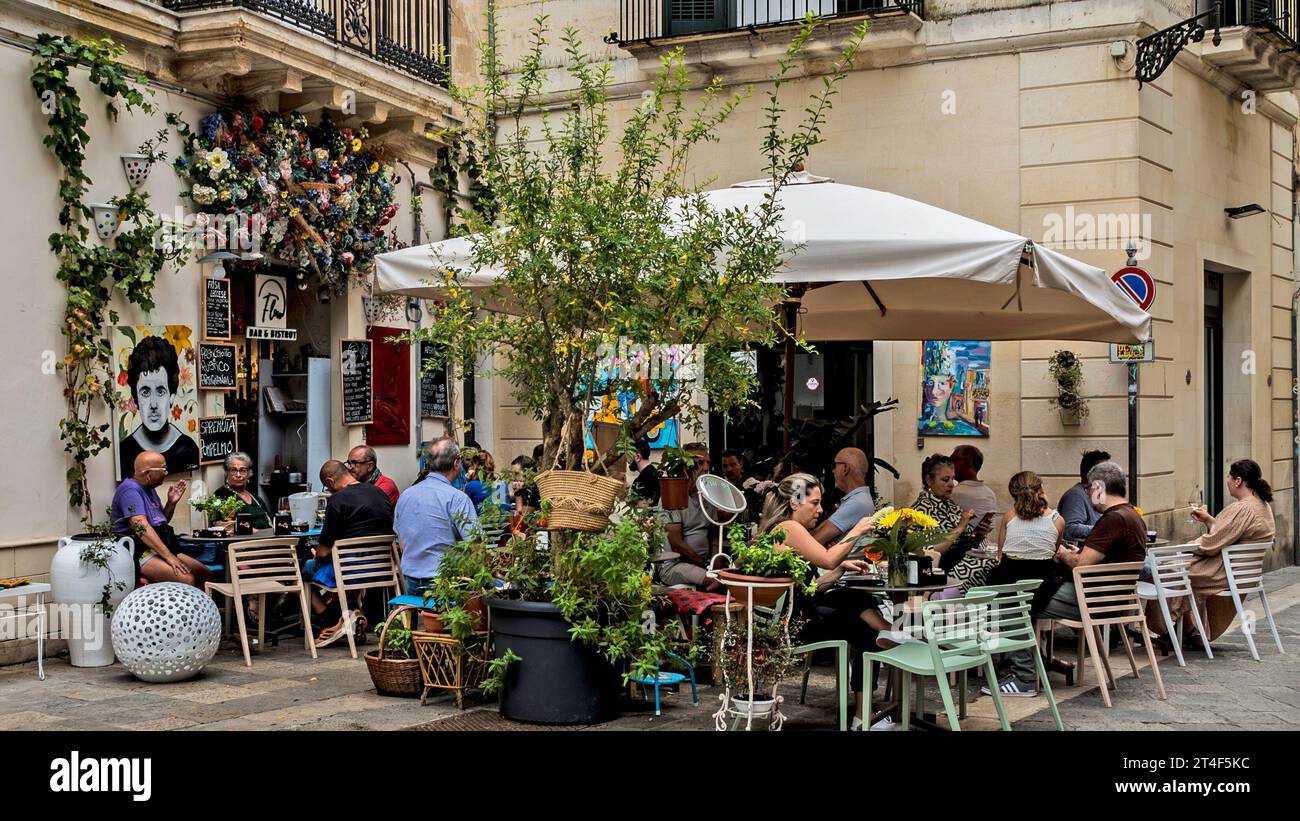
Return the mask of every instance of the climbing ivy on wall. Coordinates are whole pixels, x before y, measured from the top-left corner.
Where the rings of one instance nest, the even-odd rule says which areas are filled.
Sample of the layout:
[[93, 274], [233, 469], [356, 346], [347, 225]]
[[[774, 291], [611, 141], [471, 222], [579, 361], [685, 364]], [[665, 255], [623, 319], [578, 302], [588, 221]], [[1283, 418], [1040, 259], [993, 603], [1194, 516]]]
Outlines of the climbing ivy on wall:
[[59, 422], [60, 437], [71, 460], [67, 478], [70, 505], [81, 509], [85, 520], [93, 518], [85, 468], [88, 460], [110, 446], [109, 424], [92, 424], [92, 413], [98, 408], [111, 409], [115, 393], [110, 373], [111, 347], [104, 333], [105, 324], [116, 324], [118, 317], [110, 307], [113, 289], [147, 312], [154, 307], [152, 289], [158, 273], [168, 259], [179, 259], [185, 250], [158, 250], [154, 241], [161, 220], [149, 209], [148, 194], [141, 190], [114, 197], [108, 203], [118, 208], [120, 223], [131, 227], [118, 233], [112, 245], [88, 244], [91, 209], [82, 201], [92, 181], [83, 170], [89, 137], [85, 129], [88, 121], [71, 74], [79, 65], [88, 70], [90, 80], [106, 98], [107, 117], [116, 122], [122, 108], [151, 114], [156, 110], [136, 84], [144, 84], [147, 78], [129, 74], [119, 61], [126, 49], [108, 39], [83, 39], [62, 35], [40, 34], [34, 49], [38, 61], [30, 80], [47, 120], [48, 132], [43, 140], [63, 169], [59, 185], [59, 230], [49, 235], [47, 244], [58, 259], [57, 277], [68, 289], [61, 331], [67, 340], [67, 351], [59, 365], [65, 379], [66, 414]]

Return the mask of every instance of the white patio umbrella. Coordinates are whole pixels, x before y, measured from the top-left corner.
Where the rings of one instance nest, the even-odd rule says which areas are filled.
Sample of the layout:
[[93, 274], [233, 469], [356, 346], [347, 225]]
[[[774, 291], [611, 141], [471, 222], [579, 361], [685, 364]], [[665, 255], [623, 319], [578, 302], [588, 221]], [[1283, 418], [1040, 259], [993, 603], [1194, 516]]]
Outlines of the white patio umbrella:
[[[957, 339], [1013, 340], [1040, 339], [1140, 342], [1150, 338], [1150, 317], [1119, 291], [1103, 270], [1077, 261], [1013, 233], [895, 194], [841, 184], [801, 172], [781, 189], [783, 233], [790, 247], [801, 244], [776, 279], [808, 285], [801, 322], [803, 335], [811, 341]], [[380, 254], [376, 259], [379, 291], [435, 299], [442, 293], [434, 272], [440, 265], [471, 269], [471, 240], [462, 238]], [[717, 208], [758, 208], [771, 181], [758, 179], [704, 194]], [[469, 288], [490, 286], [501, 272], [475, 269], [461, 284]]]

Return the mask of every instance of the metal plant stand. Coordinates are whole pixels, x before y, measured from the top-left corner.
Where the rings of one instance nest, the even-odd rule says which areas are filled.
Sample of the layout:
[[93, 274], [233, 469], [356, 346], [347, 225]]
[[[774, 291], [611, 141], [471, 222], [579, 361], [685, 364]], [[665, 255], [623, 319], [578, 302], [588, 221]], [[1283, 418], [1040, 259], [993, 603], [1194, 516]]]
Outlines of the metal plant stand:
[[[724, 692], [720, 695], [721, 705], [714, 717], [716, 731], [727, 731], [728, 719], [732, 719], [730, 730], [738, 729], [742, 717], [745, 721], [745, 730], [750, 732], [755, 717], [766, 719], [770, 730], [780, 730], [785, 719], [779, 708], [783, 700], [777, 693], [777, 684], [773, 684], [770, 701], [764, 701], [760, 710], [755, 703], [753, 668], [754, 595], [755, 590], [784, 589], [785, 595], [783, 631], [788, 642], [789, 622], [793, 612], [794, 598], [792, 591], [794, 582], [745, 582], [719, 578], [715, 569], [709, 569], [708, 577], [717, 580], [727, 587], [724, 630], [730, 629], [732, 594], [732, 587], [745, 589], [746, 645], [746, 679], [748, 686], [748, 699], [744, 710], [737, 709], [732, 700], [731, 680], [724, 681]], [[714, 556], [714, 561], [721, 558], [731, 561], [725, 553]]]

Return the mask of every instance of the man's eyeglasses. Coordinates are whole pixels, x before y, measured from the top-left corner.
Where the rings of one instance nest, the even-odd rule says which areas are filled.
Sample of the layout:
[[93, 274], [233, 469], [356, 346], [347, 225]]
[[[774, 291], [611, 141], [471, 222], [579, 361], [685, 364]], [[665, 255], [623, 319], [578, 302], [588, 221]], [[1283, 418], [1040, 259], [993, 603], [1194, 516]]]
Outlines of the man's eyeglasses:
[[145, 468], [140, 472], [149, 473], [160, 471], [166, 473], [168, 468], [164, 467], [152, 467], [150, 468]]
[[351, 466], [355, 466], [362, 465], [374, 462], [374, 460], [352, 460], [350, 459], [345, 462], [346, 465]]

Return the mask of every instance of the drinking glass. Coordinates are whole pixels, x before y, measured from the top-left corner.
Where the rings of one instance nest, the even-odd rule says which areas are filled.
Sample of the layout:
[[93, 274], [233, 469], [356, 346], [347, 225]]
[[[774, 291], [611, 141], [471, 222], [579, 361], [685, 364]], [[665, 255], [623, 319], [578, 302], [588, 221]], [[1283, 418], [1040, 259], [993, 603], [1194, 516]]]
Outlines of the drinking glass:
[[1196, 510], [1203, 506], [1203, 495], [1199, 487], [1196, 487], [1188, 499], [1189, 514], [1188, 515], [1188, 524], [1199, 524], [1199, 521], [1191, 514]]

